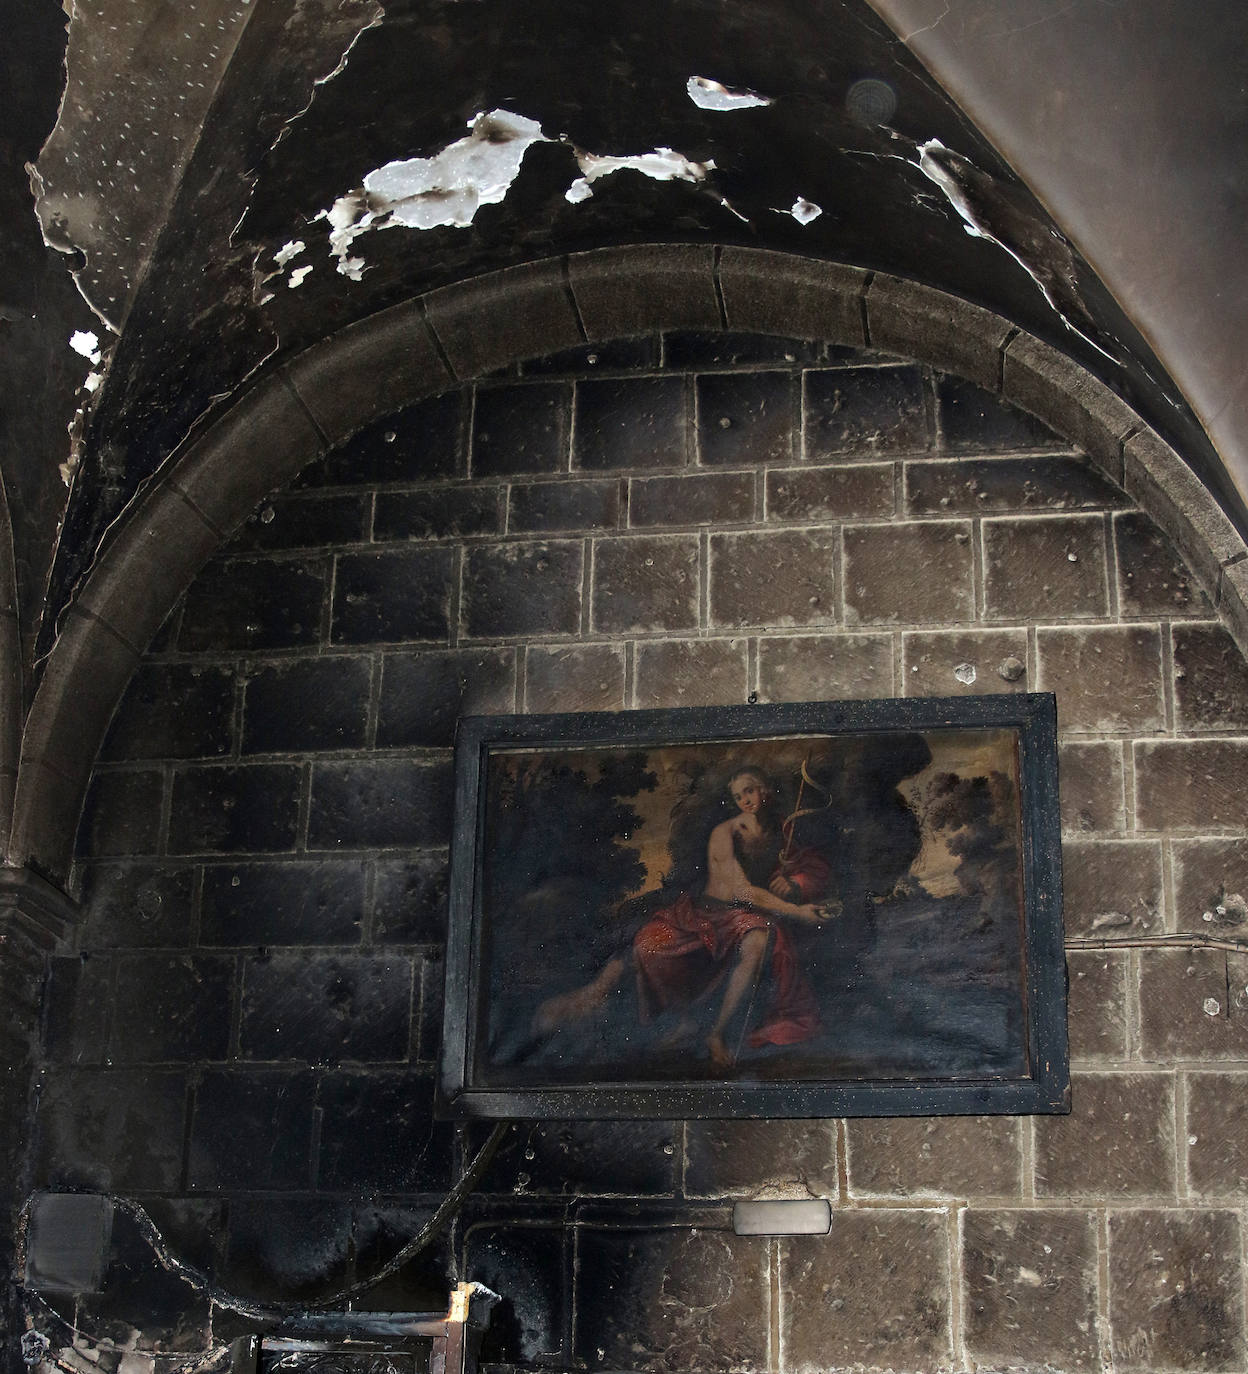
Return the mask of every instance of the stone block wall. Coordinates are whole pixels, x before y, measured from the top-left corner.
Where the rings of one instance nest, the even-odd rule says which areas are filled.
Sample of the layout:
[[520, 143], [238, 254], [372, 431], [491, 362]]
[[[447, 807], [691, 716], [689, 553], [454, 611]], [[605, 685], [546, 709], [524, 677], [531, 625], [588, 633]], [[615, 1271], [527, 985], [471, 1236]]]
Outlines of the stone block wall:
[[[1174, 546], [1109, 477], [1064, 439], [972, 384], [905, 359], [796, 339], [672, 333], [574, 349], [417, 404], [366, 429], [267, 501], [201, 574], [137, 671], [97, 765], [81, 830], [76, 878], [84, 912], [73, 952], [53, 961], [35, 1168], [40, 1187], [97, 1189], [142, 1200], [173, 1249], [250, 1298], [307, 1298], [377, 1270], [428, 1217], [485, 1136], [432, 1120], [431, 1098], [440, 1027], [451, 743], [459, 714], [1053, 690], [1059, 706], [1074, 1109], [1069, 1118], [517, 1124], [451, 1233], [371, 1295], [377, 1306], [437, 1306], [453, 1273], [482, 1280], [504, 1295], [486, 1350], [492, 1361], [560, 1368], [704, 1371], [1007, 1366], [1246, 1370], [1243, 1238], [1248, 1162], [1239, 1118], [1248, 1085], [1248, 954], [1157, 945], [1157, 935], [1244, 938], [1248, 924], [1248, 666]], [[82, 1327], [194, 1352], [248, 1324], [157, 1265], [129, 1219], [119, 1215], [105, 1291], [46, 1299]], [[831, 1235], [777, 1240], [733, 1236], [731, 1201], [764, 1193], [832, 1199]]]

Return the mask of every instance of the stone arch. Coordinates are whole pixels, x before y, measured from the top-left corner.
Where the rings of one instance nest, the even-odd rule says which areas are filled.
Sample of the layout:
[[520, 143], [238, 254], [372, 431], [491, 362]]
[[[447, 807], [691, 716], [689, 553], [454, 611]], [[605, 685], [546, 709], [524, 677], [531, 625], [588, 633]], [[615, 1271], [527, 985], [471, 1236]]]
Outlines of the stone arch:
[[897, 353], [962, 376], [1029, 412], [1076, 445], [1156, 521], [1190, 563], [1242, 648], [1248, 641], [1248, 548], [1198, 478], [1129, 406], [1072, 360], [990, 312], [930, 287], [857, 268], [761, 250], [642, 244], [577, 254], [526, 264], [432, 291], [355, 324], [277, 367], [174, 453], [120, 526], [66, 613], [24, 730], [8, 859], [64, 882], [90, 773], [111, 717], [146, 647], [198, 570], [262, 499], [365, 425], [410, 403], [529, 358], [596, 342], [680, 329], [781, 334]]

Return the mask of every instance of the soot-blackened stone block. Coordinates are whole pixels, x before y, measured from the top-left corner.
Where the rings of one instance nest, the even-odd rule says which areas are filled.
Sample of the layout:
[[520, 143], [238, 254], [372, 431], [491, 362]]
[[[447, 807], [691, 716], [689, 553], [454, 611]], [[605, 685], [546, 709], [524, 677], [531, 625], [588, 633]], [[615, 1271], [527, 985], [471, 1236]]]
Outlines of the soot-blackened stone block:
[[407, 406], [401, 411], [371, 423], [330, 453], [323, 461], [304, 470], [295, 485], [299, 487], [405, 482], [454, 477], [461, 469], [466, 410], [464, 395], [457, 390]]
[[944, 448], [952, 453], [1068, 447], [1067, 443], [1036, 418], [1003, 401], [1000, 397], [969, 381], [948, 375], [940, 375], [937, 380], [938, 409]]
[[564, 1355], [571, 1313], [570, 1232], [565, 1228], [485, 1225], [469, 1226], [464, 1235], [465, 1277], [503, 1296], [501, 1302], [491, 1310], [490, 1324], [483, 1339], [481, 1357], [483, 1362], [515, 1361], [524, 1364], [548, 1364]]
[[1083, 1073], [1072, 1075], [1073, 1110], [1069, 1116], [1036, 1117], [1036, 1193], [1043, 1198], [1143, 1197], [1173, 1194], [1175, 1186], [1174, 1152], [1175, 1148], [1174, 1085], [1170, 1075], [1142, 1073], [1103, 1075]]
[[365, 1062], [396, 1061], [407, 1057], [412, 984], [411, 960], [407, 956], [351, 954], [318, 955], [284, 952], [253, 956], [245, 962], [240, 1046], [243, 1057], [252, 1060], [296, 1060], [315, 1063], [349, 1060]]
[[686, 475], [631, 479], [629, 483], [629, 525], [634, 528], [704, 524], [741, 523], [752, 519], [755, 502], [754, 473], [691, 473]]
[[1189, 1209], [1112, 1212], [1109, 1218], [1109, 1311], [1115, 1367], [1212, 1371], [1240, 1369], [1245, 1361], [1243, 1281], [1240, 1218], [1237, 1212]]
[[407, 1072], [337, 1073], [328, 1075], [322, 1082], [320, 1102], [324, 1112], [318, 1181], [322, 1189], [362, 1192], [434, 1192], [448, 1187], [451, 1152], [451, 1126], [432, 1119], [432, 1081]]
[[1160, 928], [1162, 909], [1162, 855], [1160, 842], [1147, 840], [1068, 841], [1063, 850], [1063, 915], [1067, 933], [1079, 935], [1103, 935], [1146, 932]]
[[927, 1370], [950, 1362], [948, 1244], [944, 1212], [873, 1210], [835, 1212], [828, 1236], [792, 1238], [780, 1242], [781, 1341], [790, 1368], [819, 1369], [859, 1366], [897, 1370]]
[[410, 1055], [413, 1062], [430, 1063], [436, 1062], [440, 1056], [444, 1015], [445, 985], [445, 968], [441, 948], [429, 951], [414, 960], [414, 980], [419, 982], [420, 992], [419, 1011], [413, 1017]]
[[639, 1229], [599, 1230], [583, 1227], [577, 1233], [577, 1289], [573, 1354], [577, 1363], [591, 1370], [645, 1370], [668, 1374], [767, 1368], [768, 1349], [768, 1247], [753, 1238], [736, 1237], [729, 1232], [700, 1229]]
[[518, 386], [478, 387], [475, 398], [472, 432], [471, 467], [473, 477], [491, 477], [527, 473], [564, 472], [568, 466], [568, 447], [572, 389], [568, 383], [534, 383]]
[[1164, 728], [1165, 721], [1161, 666], [1161, 638], [1157, 625], [1122, 625], [1118, 626], [1041, 630], [1037, 632], [1038, 690], [1053, 692], [1058, 696], [1060, 726], [1066, 732], [1150, 732]]
[[893, 693], [892, 637], [886, 635], [831, 635], [764, 638], [759, 643], [759, 699], [772, 702], [890, 697]]
[[54, 958], [50, 962], [44, 997], [43, 1045], [46, 1055], [55, 1063], [100, 1064], [106, 1056], [112, 992], [112, 960], [107, 958], [84, 956]]
[[685, 1127], [686, 1153], [684, 1188], [685, 1196], [705, 1198], [837, 1196], [838, 1186], [834, 1123], [827, 1121], [689, 1121]]
[[804, 376], [804, 456], [813, 462], [844, 455], [924, 452], [930, 447], [931, 439], [922, 376], [915, 367], [882, 367], [856, 369], [846, 368], [806, 372]]
[[451, 834], [451, 783], [449, 764], [427, 763], [401, 758], [382, 758], [368, 761], [341, 763], [319, 763], [314, 767], [308, 838], [309, 849], [447, 844]]
[[84, 865], [81, 900], [86, 917], [85, 943], [91, 948], [112, 947], [132, 948], [185, 946], [191, 942], [194, 872], [190, 867], [176, 868], [148, 864], [106, 865]]
[[264, 650], [309, 645], [319, 641], [327, 573], [325, 565], [317, 560], [235, 559], [210, 564], [193, 582], [188, 592], [177, 647], [185, 652], [210, 651]]
[[920, 633], [908, 633], [903, 636], [902, 689], [906, 696], [923, 697], [995, 694], [1031, 691], [1025, 666], [1028, 660], [1028, 634], [1025, 626], [1017, 629]]
[[1198, 1196], [1234, 1199], [1236, 1204], [1248, 1189], [1248, 1138], [1243, 1130], [1243, 1107], [1248, 1081], [1243, 1073], [1188, 1073], [1186, 1077], [1187, 1174], [1190, 1188]]
[[1172, 857], [1175, 897], [1175, 923], [1178, 929], [1243, 936], [1248, 925], [1248, 839], [1173, 840]]
[[1140, 1050], [1147, 1059], [1169, 1062], [1176, 1060], [1220, 1060], [1248, 1058], [1248, 956], [1207, 949], [1184, 950], [1146, 950], [1140, 960]]
[[405, 859], [379, 861], [376, 866], [373, 897], [373, 934], [375, 939], [390, 944], [435, 944], [445, 939], [448, 878], [448, 855], [441, 849], [413, 853]]
[[416, 746], [450, 746], [454, 741], [456, 725], [462, 715], [509, 713], [515, 709], [516, 673], [514, 648], [439, 651], [413, 654], [390, 654], [385, 656], [377, 730], [377, 745], [381, 748]]
[[233, 552], [286, 551], [297, 549], [318, 549], [326, 546], [356, 543], [367, 539], [369, 497], [362, 493], [329, 492], [275, 496], [261, 503], [230, 541], [228, 547]]
[[583, 554], [581, 541], [558, 540], [552, 541], [509, 543], [486, 548], [469, 548], [464, 553], [462, 623], [465, 634], [474, 637], [500, 637], [575, 633], [580, 625]]
[[192, 1359], [209, 1344], [209, 1303], [206, 1294], [175, 1268], [162, 1265], [147, 1235], [133, 1217], [115, 1210], [112, 1222], [108, 1262], [100, 1293], [82, 1294], [77, 1315], [80, 1322], [105, 1349], [136, 1340], [135, 1331], [141, 1331], [145, 1346], [165, 1352], [169, 1364], [177, 1363], [176, 1352], [189, 1352]]
[[97, 772], [93, 776], [87, 794], [78, 834], [77, 851], [84, 856], [103, 857], [154, 854], [159, 847], [160, 819], [164, 782], [162, 774], [156, 771]]
[[301, 769], [289, 764], [260, 764], [245, 766], [209, 766], [180, 768], [174, 775], [169, 838], [170, 852], [185, 854], [278, 851], [292, 848], [295, 839]]
[[715, 639], [711, 640], [670, 640], [640, 643], [637, 647], [636, 680], [636, 706], [641, 707], [741, 704], [747, 699], [748, 643], [743, 639]]
[[727, 627], [754, 625], [788, 627], [829, 623], [836, 620], [836, 536], [832, 530], [785, 530], [712, 535], [710, 551], [710, 617], [712, 625]]
[[482, 1185], [484, 1191], [549, 1196], [671, 1196], [675, 1188], [675, 1157], [680, 1127], [670, 1122], [570, 1122], [536, 1123], [510, 1133], [489, 1166]]
[[332, 1293], [346, 1283], [352, 1214], [348, 1203], [311, 1197], [233, 1201], [230, 1207], [228, 1240], [222, 1285], [261, 1301], [307, 1299]]
[[182, 1160], [186, 1090], [185, 1074], [176, 1071], [84, 1069], [60, 1073], [51, 1079], [38, 1105], [37, 1183], [50, 1188], [82, 1188], [106, 1191], [173, 1191], [178, 1187]]
[[697, 536], [641, 536], [593, 542], [593, 588], [592, 625], [596, 632], [609, 634], [696, 629], [698, 622], [698, 573], [699, 551]]
[[820, 362], [822, 355], [822, 345], [817, 339], [800, 339], [767, 334], [752, 334], [724, 331], [712, 333], [678, 331], [665, 333], [663, 341], [664, 365], [672, 370], [689, 370], [716, 367], [736, 368], [754, 365], [792, 366]]
[[1062, 829], [1066, 832], [1093, 832], [1122, 830], [1125, 826], [1122, 745], [1115, 742], [1094, 743], [1068, 742], [1059, 746], [1059, 768]]
[[685, 379], [680, 377], [597, 379], [579, 382], [576, 389], [574, 464], [584, 470], [678, 467], [686, 465], [689, 454], [688, 395]]
[[847, 622], [940, 624], [974, 619], [975, 610], [973, 576], [972, 525], [966, 521], [940, 521], [887, 525], [847, 527], [844, 532], [844, 601]]
[[377, 542], [471, 537], [499, 533], [502, 528], [502, 492], [500, 488], [429, 487], [410, 491], [381, 491], [377, 493], [374, 520], [374, 538]]
[[613, 373], [619, 371], [653, 371], [660, 366], [660, 340], [657, 335], [589, 343], [551, 353], [539, 358], [522, 360], [520, 364], [520, 374], [525, 377], [552, 376], [581, 376], [594, 373]]
[[766, 476], [766, 505], [768, 521], [817, 522], [892, 516], [895, 506], [894, 464], [876, 463], [849, 466], [806, 469], [793, 468], [769, 471]]
[[1096, 1216], [1084, 1211], [982, 1211], [971, 1209], [964, 1214], [962, 1253], [965, 1335], [968, 1351], [980, 1367], [1041, 1366], [1065, 1370], [1099, 1369]]
[[366, 657], [335, 655], [252, 666], [245, 682], [242, 749], [244, 753], [271, 753], [356, 748], [365, 742], [370, 687], [371, 663]]
[[907, 513], [915, 516], [949, 514], [993, 514], [1005, 511], [1107, 509], [1123, 506], [1128, 498], [1083, 457], [1043, 457], [1037, 458], [988, 459], [910, 463], [905, 465], [904, 486]]
[[793, 457], [796, 378], [788, 371], [701, 376], [695, 382], [699, 460], [704, 464], [785, 463]]
[[602, 481], [550, 482], [511, 486], [508, 500], [507, 527], [509, 532], [537, 534], [562, 531], [592, 531], [616, 528], [620, 503], [620, 480], [611, 479]]
[[1176, 728], [1185, 731], [1208, 729], [1242, 731], [1248, 728], [1248, 663], [1234, 640], [1221, 624], [1177, 624], [1172, 628], [1176, 714]]
[[343, 555], [338, 558], [333, 601], [331, 640], [341, 645], [447, 639], [453, 552], [448, 548], [413, 548]]
[[1057, 618], [1062, 620], [1104, 616], [1108, 611], [1105, 552], [1104, 521], [1099, 515], [985, 520], [983, 526], [985, 594], [985, 617], [991, 619]]
[[1133, 745], [1136, 774], [1136, 809], [1138, 825], [1149, 830], [1193, 830], [1197, 832], [1242, 831], [1248, 824], [1248, 795], [1243, 782], [1248, 773], [1248, 740], [1176, 740], [1138, 741]]
[[[448, 1274], [454, 1272], [455, 1262], [448, 1233], [443, 1232], [390, 1275], [368, 1290], [368, 1303], [371, 1310], [414, 1311], [445, 1311], [448, 1299]], [[368, 1279], [388, 1265], [407, 1242], [420, 1233], [433, 1215], [436, 1203], [431, 1202], [426, 1206], [356, 1208], [353, 1224], [353, 1242], [356, 1258], [356, 1275]]]
[[280, 1072], [261, 1070], [225, 1069], [205, 1071], [195, 1091], [188, 1169], [189, 1186], [196, 1190], [284, 1190], [309, 1187], [312, 1181], [312, 1141], [317, 1082], [311, 1071]]
[[1096, 1060], [1119, 1061], [1127, 1056], [1127, 1015], [1126, 996], [1127, 954], [1123, 951], [1070, 950], [1067, 954], [1068, 982], [1068, 1030], [1070, 1053], [1072, 1060]]
[[205, 946], [312, 945], [354, 943], [359, 940], [363, 921], [365, 877], [362, 861], [334, 862], [211, 864], [204, 869], [199, 942]]
[[1173, 544], [1144, 512], [1129, 511], [1117, 514], [1114, 519], [1119, 596], [1122, 613], [1129, 616], [1170, 616], [1209, 613], [1209, 602], [1196, 579]]
[[524, 701], [526, 710], [533, 712], [559, 712], [621, 709], [624, 704], [625, 676], [625, 658], [623, 646], [611, 644], [592, 644], [563, 647], [529, 647], [525, 655]]
[[143, 955], [120, 959], [118, 966], [109, 1053], [116, 1062], [187, 1062], [224, 1059], [228, 1053], [233, 999], [234, 961], [227, 957]]
[[117, 711], [100, 756], [112, 760], [202, 758], [229, 753], [233, 738], [234, 674], [230, 669], [208, 665], [176, 664], [144, 664], [138, 669]]

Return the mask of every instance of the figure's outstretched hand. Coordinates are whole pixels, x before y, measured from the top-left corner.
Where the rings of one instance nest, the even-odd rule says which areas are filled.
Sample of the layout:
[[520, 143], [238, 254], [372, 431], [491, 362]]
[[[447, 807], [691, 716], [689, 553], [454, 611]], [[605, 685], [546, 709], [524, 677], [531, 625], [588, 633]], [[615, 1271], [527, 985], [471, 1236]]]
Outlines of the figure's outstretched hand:
[[782, 874], [778, 874], [770, 880], [769, 888], [772, 894], [786, 901], [793, 901], [801, 894], [799, 886]]
[[816, 903], [809, 903], [801, 905], [797, 909], [801, 919], [816, 925], [822, 925], [840, 916], [843, 910], [843, 904], [838, 900], [832, 899]]

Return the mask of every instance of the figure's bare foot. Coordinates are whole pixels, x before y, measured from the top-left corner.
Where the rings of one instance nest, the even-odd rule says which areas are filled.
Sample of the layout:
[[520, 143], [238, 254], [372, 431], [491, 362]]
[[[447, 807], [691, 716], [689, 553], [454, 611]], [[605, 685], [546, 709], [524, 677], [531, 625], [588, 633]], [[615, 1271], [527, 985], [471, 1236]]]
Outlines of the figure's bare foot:
[[581, 1019], [590, 1014], [601, 1001], [595, 994], [595, 985], [591, 983], [567, 993], [548, 998], [539, 1005], [532, 1020], [532, 1031], [537, 1034], [547, 1034], [561, 1026]]
[[733, 1067], [735, 1062], [734, 1057], [729, 1051], [721, 1035], [717, 1032], [711, 1032], [706, 1042], [712, 1064], [719, 1068], [727, 1069]]
[[660, 1038], [658, 1046], [662, 1049], [671, 1049], [678, 1048], [689, 1043], [693, 1038], [697, 1029], [697, 1022], [691, 1017], [684, 1017], [675, 1026]]
[[561, 1026], [583, 1019], [601, 1008], [619, 981], [627, 966], [624, 960], [613, 957], [591, 982], [565, 993], [548, 998], [539, 1005], [532, 1020], [531, 1029], [534, 1034], [547, 1034]]

